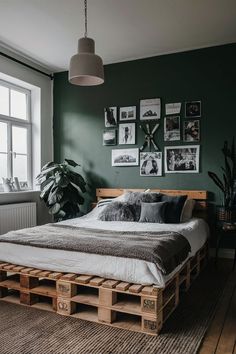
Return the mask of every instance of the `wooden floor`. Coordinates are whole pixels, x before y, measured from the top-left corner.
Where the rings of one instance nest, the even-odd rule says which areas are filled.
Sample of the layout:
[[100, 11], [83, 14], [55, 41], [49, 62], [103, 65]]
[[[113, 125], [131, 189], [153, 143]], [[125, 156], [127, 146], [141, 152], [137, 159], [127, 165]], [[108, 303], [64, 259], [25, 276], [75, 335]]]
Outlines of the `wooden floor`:
[[232, 262], [229, 260], [221, 260], [218, 265], [218, 269], [219, 275], [224, 276], [228, 273], [229, 275], [224, 291], [223, 296], [219, 304], [215, 315], [200, 349], [199, 354], [236, 354], [236, 269], [232, 273]]

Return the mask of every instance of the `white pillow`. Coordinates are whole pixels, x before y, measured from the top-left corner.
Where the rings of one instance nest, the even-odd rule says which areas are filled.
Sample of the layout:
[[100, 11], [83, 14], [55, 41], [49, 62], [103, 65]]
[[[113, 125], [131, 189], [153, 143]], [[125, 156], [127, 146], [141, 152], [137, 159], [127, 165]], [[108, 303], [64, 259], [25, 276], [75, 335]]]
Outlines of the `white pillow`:
[[185, 222], [189, 221], [192, 217], [193, 210], [195, 206], [195, 200], [191, 199], [186, 199], [185, 203], [183, 207], [181, 215], [180, 222]]

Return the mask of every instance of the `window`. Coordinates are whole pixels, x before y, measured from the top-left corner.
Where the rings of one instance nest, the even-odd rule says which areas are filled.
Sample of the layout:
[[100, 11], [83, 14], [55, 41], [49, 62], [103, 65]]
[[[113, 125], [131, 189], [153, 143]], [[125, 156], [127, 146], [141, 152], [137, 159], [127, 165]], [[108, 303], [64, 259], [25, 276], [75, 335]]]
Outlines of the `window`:
[[30, 188], [32, 184], [31, 178], [31, 128], [30, 105], [30, 100], [31, 98], [30, 91], [6, 82], [0, 80], [0, 185], [2, 182], [2, 177], [6, 178], [11, 178], [18, 177], [19, 181], [25, 185], [26, 181]]

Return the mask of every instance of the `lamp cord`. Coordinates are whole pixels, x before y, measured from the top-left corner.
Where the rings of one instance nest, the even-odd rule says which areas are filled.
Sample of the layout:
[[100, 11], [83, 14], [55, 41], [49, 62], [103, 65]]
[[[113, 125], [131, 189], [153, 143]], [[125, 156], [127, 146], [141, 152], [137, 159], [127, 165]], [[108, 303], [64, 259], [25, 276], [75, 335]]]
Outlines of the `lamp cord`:
[[85, 30], [84, 37], [87, 38], [87, 0], [84, 0], [84, 8], [85, 22]]

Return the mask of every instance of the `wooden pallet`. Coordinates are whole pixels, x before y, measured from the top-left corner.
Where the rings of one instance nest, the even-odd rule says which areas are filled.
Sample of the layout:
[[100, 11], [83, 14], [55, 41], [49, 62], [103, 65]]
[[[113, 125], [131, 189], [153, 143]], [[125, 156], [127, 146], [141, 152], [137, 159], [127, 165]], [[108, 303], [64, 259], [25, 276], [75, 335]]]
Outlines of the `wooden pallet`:
[[207, 245], [204, 245], [197, 253], [194, 257], [189, 260], [168, 282], [165, 287], [161, 289], [154, 286], [146, 286], [138, 284], [133, 284], [125, 282], [88, 275], [68, 274], [46, 271], [0, 262], [0, 296], [1, 300], [20, 304], [56, 312], [59, 314], [78, 318], [145, 333], [155, 335], [159, 333], [164, 323], [178, 305], [181, 290], [188, 290], [192, 282], [198, 275], [206, 262], [207, 254]]

